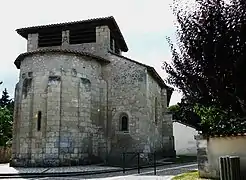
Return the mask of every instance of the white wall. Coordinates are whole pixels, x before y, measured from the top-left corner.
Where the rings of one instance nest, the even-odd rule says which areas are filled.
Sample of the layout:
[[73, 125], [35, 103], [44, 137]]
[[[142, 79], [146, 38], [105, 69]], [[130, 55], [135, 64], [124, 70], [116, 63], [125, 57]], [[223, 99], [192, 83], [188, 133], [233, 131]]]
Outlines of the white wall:
[[195, 129], [177, 122], [174, 122], [173, 125], [173, 132], [175, 140], [175, 146], [176, 154], [179, 155], [195, 155], [196, 157], [197, 153], [196, 140], [195, 141], [194, 136], [198, 134], [198, 133]]

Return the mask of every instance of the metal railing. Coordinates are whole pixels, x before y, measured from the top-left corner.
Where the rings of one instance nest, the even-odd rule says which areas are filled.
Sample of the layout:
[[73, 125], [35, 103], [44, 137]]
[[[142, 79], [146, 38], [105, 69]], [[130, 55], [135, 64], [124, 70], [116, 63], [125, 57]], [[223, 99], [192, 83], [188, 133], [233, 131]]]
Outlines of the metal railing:
[[[144, 168], [151, 167], [153, 167], [154, 171], [154, 175], [156, 175], [156, 169], [157, 165], [156, 160], [156, 153], [151, 153], [145, 154], [137, 152], [126, 152], [122, 154], [122, 165], [123, 173], [124, 173], [128, 170], [137, 169], [138, 173], [142, 173], [139, 171]], [[128, 155], [132, 155], [133, 156], [128, 159], [126, 159], [127, 154]], [[131, 167], [128, 167], [128, 164], [131, 164]]]

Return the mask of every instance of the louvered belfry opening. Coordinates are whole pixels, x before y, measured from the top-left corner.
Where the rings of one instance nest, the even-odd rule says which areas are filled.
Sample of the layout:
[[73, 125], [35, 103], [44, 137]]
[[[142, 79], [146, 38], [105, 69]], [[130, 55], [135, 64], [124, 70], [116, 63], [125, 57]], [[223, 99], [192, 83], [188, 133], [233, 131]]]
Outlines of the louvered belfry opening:
[[47, 31], [39, 32], [38, 41], [38, 46], [41, 47], [59, 46], [61, 46], [62, 42], [62, 31], [60, 30], [51, 30]]
[[113, 32], [111, 32], [110, 35], [110, 49], [113, 50], [113, 40], [114, 42], [114, 53], [120, 54], [118, 53], [120, 53], [120, 49], [118, 43], [118, 42], [113, 34]]
[[119, 54], [120, 53], [120, 49], [117, 42], [116, 44], [115, 42], [115, 53]]
[[113, 42], [114, 40], [111, 34], [113, 33], [110, 33], [110, 49], [113, 50]]
[[90, 27], [86, 26], [88, 27], [71, 27], [69, 30], [70, 34], [69, 32], [69, 43], [72, 44], [76, 44], [91, 43], [95, 43], [96, 41], [96, 27], [92, 27], [88, 26]]

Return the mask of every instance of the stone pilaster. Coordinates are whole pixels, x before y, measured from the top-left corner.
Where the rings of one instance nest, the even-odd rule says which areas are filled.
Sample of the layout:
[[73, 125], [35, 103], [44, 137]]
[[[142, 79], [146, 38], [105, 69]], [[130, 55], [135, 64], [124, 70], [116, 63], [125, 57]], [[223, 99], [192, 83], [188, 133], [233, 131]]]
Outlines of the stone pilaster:
[[45, 165], [50, 166], [58, 166], [59, 164], [59, 160], [60, 144], [60, 136], [61, 116], [61, 109], [60, 111], [61, 105], [61, 77], [59, 76], [50, 76], [48, 82], [48, 92], [47, 97], [48, 95], [47, 102], [47, 117], [46, 138], [46, 143], [44, 148], [43, 146], [43, 160]]
[[100, 44], [100, 49], [101, 47], [100, 51], [103, 52], [107, 52], [110, 48], [110, 30], [108, 26], [98, 26], [100, 27], [96, 27], [96, 43], [99, 44]]
[[62, 49], [65, 49], [69, 48], [69, 30], [65, 30], [67, 31], [62, 31]]
[[27, 52], [37, 50], [38, 48], [38, 33], [34, 34], [28, 34], [27, 50]]

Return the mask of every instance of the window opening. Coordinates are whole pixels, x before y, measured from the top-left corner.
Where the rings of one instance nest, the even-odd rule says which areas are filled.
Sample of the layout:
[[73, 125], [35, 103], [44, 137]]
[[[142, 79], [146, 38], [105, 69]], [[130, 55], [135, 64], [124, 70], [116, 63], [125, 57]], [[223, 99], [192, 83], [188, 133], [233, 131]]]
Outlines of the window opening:
[[41, 120], [42, 116], [41, 111], [38, 111], [38, 115], [37, 124], [37, 131], [40, 131], [41, 129]]
[[128, 117], [125, 115], [121, 117], [121, 131], [128, 131]]

